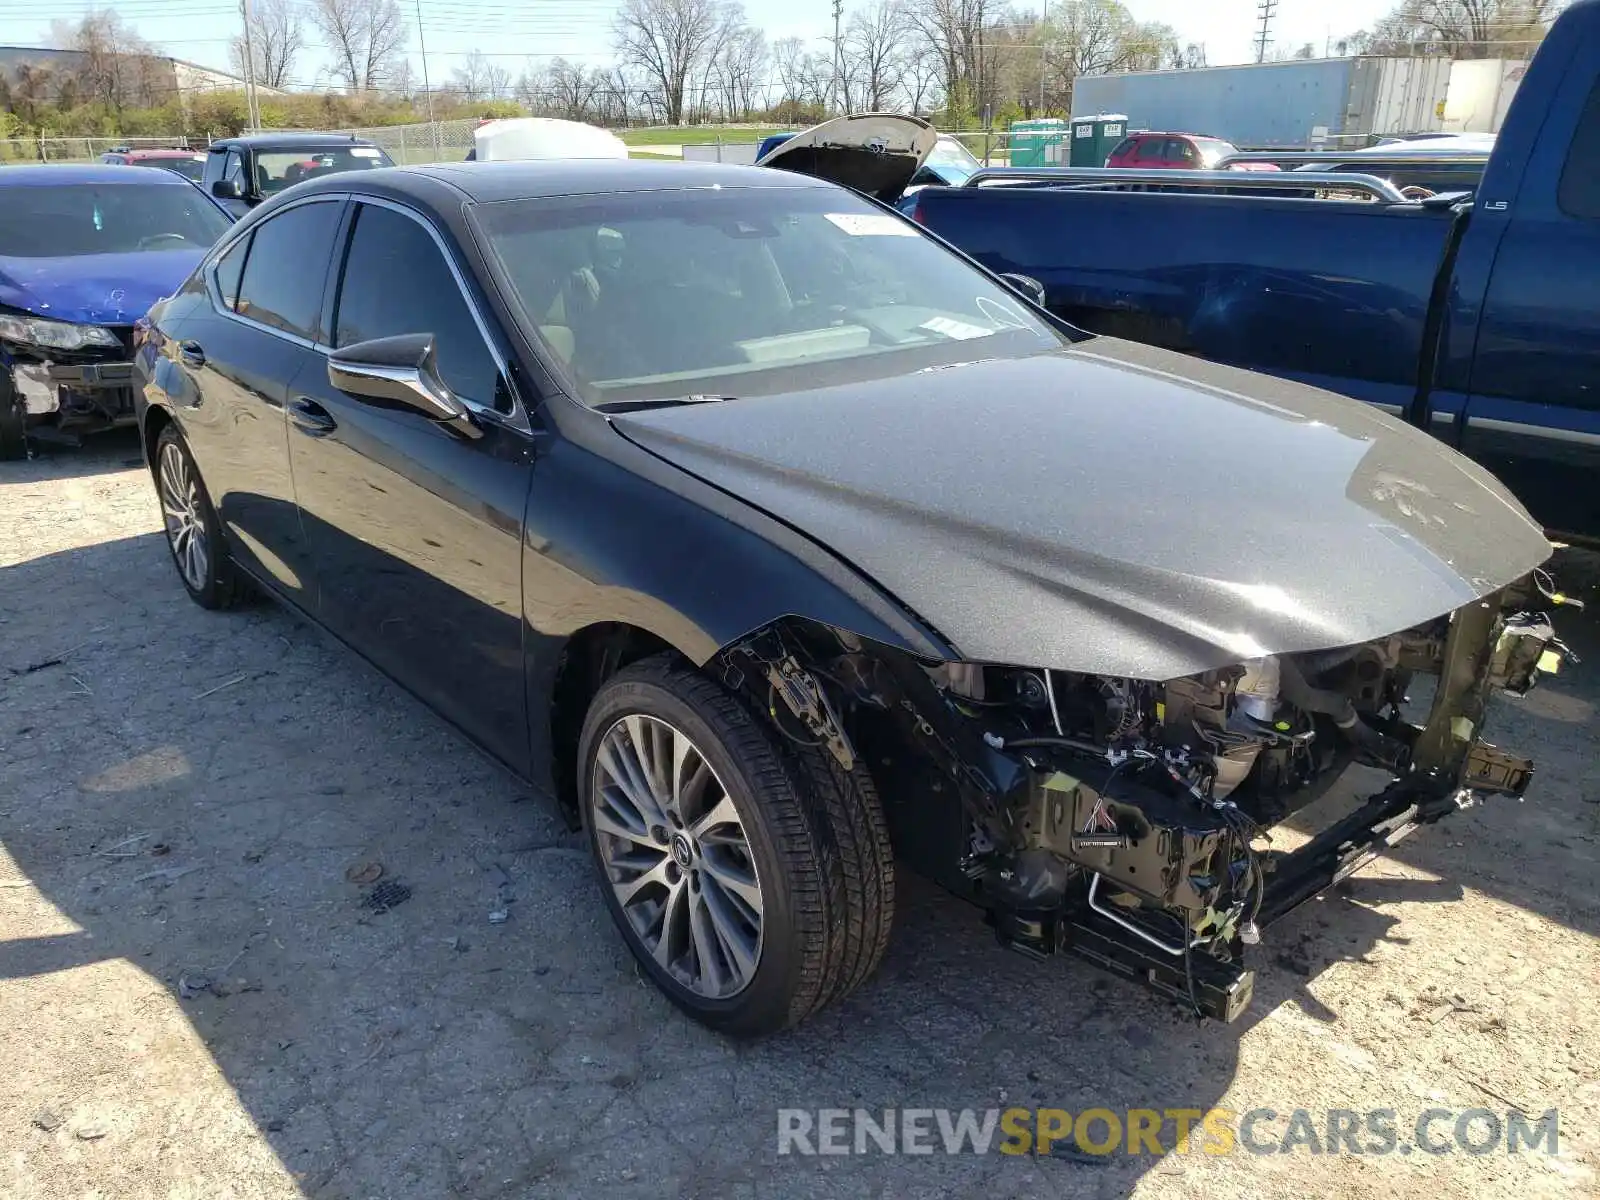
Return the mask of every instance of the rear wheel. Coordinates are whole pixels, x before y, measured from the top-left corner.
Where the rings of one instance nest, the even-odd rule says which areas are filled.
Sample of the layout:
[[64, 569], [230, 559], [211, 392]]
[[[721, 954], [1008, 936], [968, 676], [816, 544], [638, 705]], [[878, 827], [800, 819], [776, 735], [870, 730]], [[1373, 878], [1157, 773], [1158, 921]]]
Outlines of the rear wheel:
[[585, 828], [601, 875], [607, 906], [641, 967], [676, 1005], [712, 1028], [747, 1036], [772, 1032], [798, 1022], [863, 981], [882, 956], [893, 916], [893, 865], [881, 809], [872, 790], [806, 760], [740, 701], [709, 678], [666, 655], [631, 666], [605, 683], [591, 706], [580, 743], [580, 788]]
[[168, 423], [161, 431], [156, 442], [155, 478], [169, 550], [183, 586], [195, 603], [209, 609], [224, 609], [234, 606], [244, 593], [244, 582], [227, 553], [217, 515], [188, 449], [176, 426]]

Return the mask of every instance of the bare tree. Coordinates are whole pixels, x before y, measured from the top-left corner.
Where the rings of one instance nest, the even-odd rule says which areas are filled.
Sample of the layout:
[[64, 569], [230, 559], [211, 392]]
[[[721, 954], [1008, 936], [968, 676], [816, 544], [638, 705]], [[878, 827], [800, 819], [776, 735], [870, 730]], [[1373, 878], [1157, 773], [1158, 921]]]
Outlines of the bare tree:
[[482, 50], [474, 50], [461, 61], [461, 65], [451, 70], [450, 77], [462, 99], [472, 102], [490, 98], [490, 63]]
[[1079, 76], [1126, 70], [1155, 69], [1179, 52], [1173, 31], [1165, 25], [1136, 22], [1120, 0], [1083, 0], [1052, 11], [1039, 36], [1046, 46], [1044, 57], [1049, 73], [1050, 106], [1069, 111], [1074, 83]]
[[352, 91], [375, 89], [382, 84], [401, 58], [409, 41], [409, 31], [396, 0], [312, 0], [311, 17], [323, 35], [333, 61], [332, 72]]
[[890, 106], [892, 98], [902, 89], [907, 70], [905, 41], [910, 28], [901, 0], [879, 0], [874, 7], [858, 10], [852, 14], [844, 40], [844, 55], [852, 65], [851, 74], [859, 85], [859, 101], [867, 110], [880, 111]]
[[[290, 0], [253, 0], [249, 23], [250, 47], [253, 53], [251, 64], [256, 82], [264, 86], [281, 90], [291, 81], [295, 59], [307, 44], [301, 8]], [[244, 74], [245, 56], [244, 38], [237, 36], [230, 45], [230, 59], [236, 71]]]
[[174, 99], [174, 81], [164, 78], [151, 46], [112, 9], [87, 14], [76, 23], [53, 21], [49, 38], [54, 46], [78, 51], [78, 62], [69, 70], [77, 93], [117, 114], [131, 106], [149, 107]]
[[993, 5], [990, 0], [913, 0], [906, 9], [906, 18], [942, 65], [942, 82], [947, 101], [959, 101], [963, 96], [969, 104], [975, 101], [981, 82], [984, 34]]
[[551, 115], [573, 120], [592, 120], [598, 115], [598, 97], [604, 81], [601, 71], [557, 57], [541, 68], [529, 66], [517, 84], [517, 96], [531, 111], [541, 115]]
[[636, 69], [658, 96], [667, 124], [680, 124], [684, 117], [688, 89], [724, 24], [722, 6], [715, 0], [625, 0], [614, 21], [614, 44], [624, 66]]
[[771, 58], [763, 31], [748, 25], [741, 25], [724, 41], [713, 62], [713, 73], [720, 98], [719, 108], [728, 119], [740, 118], [748, 119], [754, 112], [756, 90], [766, 77]]
[[1562, 6], [1561, 0], [1405, 0], [1371, 29], [1345, 39], [1355, 53], [1402, 54], [1437, 53], [1459, 59], [1475, 59], [1509, 55], [1515, 57], [1529, 56], [1543, 38], [1550, 22]]
[[912, 49], [906, 56], [904, 77], [902, 85], [912, 114], [919, 115], [939, 105], [942, 101], [939, 83], [943, 66], [938, 55], [931, 47], [924, 45]]

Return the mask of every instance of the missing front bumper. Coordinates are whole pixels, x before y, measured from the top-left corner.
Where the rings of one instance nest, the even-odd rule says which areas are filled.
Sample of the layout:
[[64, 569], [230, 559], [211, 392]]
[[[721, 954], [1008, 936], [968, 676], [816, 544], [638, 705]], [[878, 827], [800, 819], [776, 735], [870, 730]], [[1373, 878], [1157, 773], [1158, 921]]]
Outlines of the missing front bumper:
[[12, 385], [31, 432], [37, 434], [44, 430], [88, 432], [132, 423], [136, 420], [133, 399], [133, 364], [129, 362], [80, 363], [16, 362], [9, 368]]

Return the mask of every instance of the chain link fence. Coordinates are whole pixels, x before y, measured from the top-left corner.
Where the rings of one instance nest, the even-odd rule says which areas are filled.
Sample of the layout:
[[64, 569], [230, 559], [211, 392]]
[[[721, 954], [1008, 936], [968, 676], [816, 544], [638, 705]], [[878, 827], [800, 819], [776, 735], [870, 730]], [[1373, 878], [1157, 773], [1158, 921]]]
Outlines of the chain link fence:
[[191, 140], [181, 136], [112, 138], [35, 136], [26, 138], [0, 139], [0, 164], [96, 162], [104, 154], [121, 149], [191, 149]]
[[475, 118], [427, 123], [344, 129], [334, 131], [367, 140], [383, 148], [397, 165], [407, 165], [449, 161], [462, 161], [475, 144], [474, 131], [479, 123]]

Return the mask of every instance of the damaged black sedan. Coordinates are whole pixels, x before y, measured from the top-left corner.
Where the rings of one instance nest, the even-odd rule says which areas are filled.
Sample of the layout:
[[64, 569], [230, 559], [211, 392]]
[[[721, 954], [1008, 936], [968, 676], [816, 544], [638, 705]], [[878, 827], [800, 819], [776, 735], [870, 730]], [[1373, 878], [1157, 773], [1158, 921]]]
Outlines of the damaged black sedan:
[[[323, 624], [522, 776], [548, 786], [588, 837], [609, 912], [643, 968], [674, 1002], [707, 1025], [749, 1035], [792, 1025], [863, 982], [882, 958], [892, 924], [896, 864], [923, 872], [976, 903], [1004, 943], [1032, 955], [1069, 951], [1224, 1020], [1250, 1001], [1249, 949], [1268, 924], [1415, 828], [1488, 793], [1523, 794], [1532, 765], [1482, 740], [1488, 695], [1524, 691], [1564, 656], [1546, 613], [1560, 601], [1542, 567], [1552, 548], [1512, 497], [1481, 469], [1406, 424], [1316, 390], [1079, 332], [1031, 305], [1025, 281], [997, 279], [860, 194], [795, 174], [707, 165], [595, 162], [449, 165], [331, 177], [289, 189], [242, 220], [152, 319], [136, 365], [143, 436], [180, 581], [198, 604], [226, 608], [253, 584]], [[1265, 836], [1356, 766], [1386, 770], [1390, 784], [1291, 854]]]

